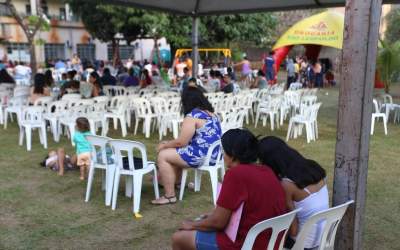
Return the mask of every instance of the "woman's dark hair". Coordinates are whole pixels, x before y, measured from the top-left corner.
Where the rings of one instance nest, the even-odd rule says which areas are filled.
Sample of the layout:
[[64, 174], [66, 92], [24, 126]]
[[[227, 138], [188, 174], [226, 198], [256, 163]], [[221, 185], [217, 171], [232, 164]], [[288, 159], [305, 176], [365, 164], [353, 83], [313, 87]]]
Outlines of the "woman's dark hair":
[[73, 80], [75, 76], [77, 73], [77, 71], [75, 70], [71, 70], [67, 72], [68, 78], [71, 80]]
[[104, 68], [103, 73], [103, 75], [110, 75], [111, 73], [110, 74], [110, 69], [108, 68]]
[[146, 77], [150, 76], [149, 75], [149, 71], [147, 69], [143, 69], [142, 74]]
[[186, 115], [192, 111], [193, 109], [198, 108], [198, 109], [208, 111], [213, 113], [214, 109], [211, 104], [208, 100], [204, 95], [201, 90], [196, 87], [190, 86], [189, 86], [183, 91], [182, 96], [182, 112], [185, 116]]
[[45, 80], [45, 75], [41, 73], [37, 73], [34, 78], [34, 88], [33, 93], [38, 94], [44, 94]]
[[134, 71], [133, 68], [129, 68], [128, 71], [127, 71], [129, 76], [133, 76], [134, 75]]
[[95, 80], [94, 85], [99, 85], [97, 86], [101, 87], [100, 81], [100, 77], [98, 73], [95, 71], [94, 71], [90, 73], [90, 76], [94, 78]]
[[47, 70], [45, 73], [45, 86], [49, 87], [53, 85], [54, 84], [54, 80], [52, 75], [52, 71], [51, 70]]
[[257, 161], [258, 155], [258, 139], [249, 131], [245, 129], [231, 129], [224, 133], [221, 140], [224, 153], [231, 157], [235, 160], [243, 164], [253, 163]]
[[80, 88], [80, 81], [75, 80], [71, 80], [73, 81], [70, 81], [70, 88], [77, 90], [81, 89]]
[[2, 69], [1, 71], [0, 69], [0, 83], [15, 83], [15, 81], [8, 73], [6, 69]]
[[259, 71], [258, 69], [257, 75], [260, 76], [265, 77], [265, 76], [264, 72], [260, 69]]
[[88, 119], [84, 117], [80, 117], [76, 119], [76, 126], [78, 130], [78, 131], [83, 132], [85, 132], [90, 131], [90, 127]]
[[218, 78], [222, 78], [223, 77], [222, 73], [218, 70], [217, 70], [214, 72], [216, 77]]
[[209, 73], [210, 77], [215, 77], [215, 71], [214, 70], [210, 70]]
[[259, 158], [262, 164], [269, 166], [279, 178], [287, 178], [293, 181], [299, 189], [303, 189], [308, 186], [317, 183], [326, 177], [326, 172], [317, 162], [305, 158], [298, 152], [294, 149], [290, 147], [281, 139], [273, 136], [268, 136], [260, 140], [259, 145]]

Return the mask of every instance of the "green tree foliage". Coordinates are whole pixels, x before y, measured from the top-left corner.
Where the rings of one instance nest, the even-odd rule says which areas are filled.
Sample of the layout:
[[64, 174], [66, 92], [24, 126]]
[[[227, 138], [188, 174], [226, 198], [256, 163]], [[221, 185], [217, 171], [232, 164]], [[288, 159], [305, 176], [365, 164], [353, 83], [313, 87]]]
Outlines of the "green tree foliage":
[[117, 33], [122, 33], [127, 40], [133, 40], [143, 33], [145, 33], [144, 26], [142, 26], [142, 18], [145, 12], [141, 10], [137, 9], [120, 6], [115, 6], [103, 4], [97, 0], [68, 0], [69, 3], [73, 12], [79, 16], [87, 29], [93, 37], [105, 42], [113, 41]]
[[396, 42], [400, 40], [400, 9], [392, 9], [387, 15], [385, 18], [386, 18], [387, 24], [387, 28], [385, 32], [385, 39], [388, 43], [392, 43]]
[[[180, 16], [158, 12], [154, 12], [122, 6], [107, 5], [107, 1], [95, 0], [68, 0], [73, 11], [80, 16], [88, 31], [96, 38], [104, 42], [112, 42], [117, 33], [121, 33], [128, 42], [135, 40], [139, 36], [145, 36], [157, 39], [161, 37], [165, 37], [172, 47], [172, 51], [180, 47], [190, 47], [191, 43], [192, 21], [191, 17]], [[251, 43], [256, 46], [268, 46], [272, 44], [272, 39], [277, 22], [276, 18], [272, 14], [259, 13], [257, 14], [245, 14], [231, 15], [209, 16], [201, 17], [199, 29], [200, 39], [200, 46], [208, 47], [212, 47], [220, 45], [228, 46], [233, 42], [237, 43], [246, 42], [246, 44]]]
[[98, 0], [68, 0], [72, 10], [76, 14], [80, 17], [85, 27], [93, 37], [103, 42], [111, 42], [113, 53], [113, 65], [117, 64], [120, 60], [119, 55], [119, 44], [117, 38], [117, 34], [122, 34], [124, 39], [128, 41], [128, 43], [147, 33], [146, 26], [143, 25], [143, 17], [147, 12], [139, 9], [129, 8], [121, 6], [115, 6], [103, 4]]
[[232, 42], [243, 42], [252, 43], [255, 45], [260, 47], [272, 44], [271, 38], [275, 30], [276, 24], [276, 19], [271, 14], [265, 13], [258, 13], [256, 14], [242, 14], [232, 15], [212, 16], [204, 17], [202, 20], [203, 25], [205, 26], [206, 38], [205, 42], [210, 44], [215, 42], [224, 43], [228, 45]]
[[380, 74], [380, 76], [385, 85], [385, 92], [389, 94], [390, 87], [392, 83], [398, 79], [400, 72], [400, 41], [393, 43], [389, 43], [386, 41], [380, 41], [380, 44], [378, 52], [377, 64], [377, 68]]
[[36, 52], [35, 48], [35, 44], [39, 44], [44, 41], [41, 39], [35, 40], [35, 37], [38, 31], [50, 31], [50, 23], [46, 16], [43, 13], [43, 12], [40, 0], [36, 2], [37, 6], [37, 15], [32, 15], [26, 16], [18, 12], [15, 7], [11, 0], [6, 0], [4, 3], [9, 10], [11, 14], [23, 31], [26, 36], [29, 46], [30, 58], [30, 62], [33, 74], [35, 74], [37, 70]]

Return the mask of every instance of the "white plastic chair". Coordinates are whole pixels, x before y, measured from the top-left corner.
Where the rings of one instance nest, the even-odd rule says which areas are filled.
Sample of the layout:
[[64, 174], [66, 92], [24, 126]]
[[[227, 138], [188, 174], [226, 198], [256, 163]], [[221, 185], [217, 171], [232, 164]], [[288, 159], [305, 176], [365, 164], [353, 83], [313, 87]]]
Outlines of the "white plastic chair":
[[96, 135], [97, 133], [98, 128], [103, 126], [104, 116], [107, 106], [107, 102], [105, 101], [99, 102], [101, 101], [97, 102], [96, 102], [90, 107], [86, 117], [88, 119], [90, 127], [90, 130], [93, 135]]
[[128, 105], [126, 96], [116, 96], [112, 98], [111, 103], [113, 104], [111, 104], [114, 108], [110, 109], [109, 111], [104, 113], [102, 123], [102, 136], [106, 136], [108, 132], [108, 119], [113, 119], [114, 129], [117, 129], [117, 122], [119, 119], [120, 123], [123, 137], [126, 137], [127, 133], [126, 111], [127, 103]]
[[252, 250], [256, 239], [259, 234], [266, 230], [270, 228], [272, 229], [272, 233], [266, 248], [268, 250], [274, 250], [275, 248], [276, 242], [280, 233], [284, 232], [281, 238], [278, 249], [279, 250], [283, 249], [283, 245], [289, 228], [295, 217], [297, 212], [302, 209], [297, 209], [288, 213], [269, 219], [260, 222], [253, 226], [248, 232], [244, 242], [242, 246], [241, 250]]
[[93, 99], [77, 99], [69, 101], [69, 107], [82, 106], [92, 106], [94, 103]]
[[306, 133], [307, 143], [308, 143], [312, 140], [316, 140], [318, 137], [318, 132], [317, 117], [319, 109], [322, 103], [318, 103], [311, 106], [306, 107], [302, 110], [302, 114], [296, 115], [291, 118], [289, 122], [288, 130], [286, 140], [287, 142], [291, 137], [296, 138], [297, 138], [298, 134], [301, 134], [302, 130], [302, 126], [304, 125], [306, 129]]
[[298, 82], [294, 82], [290, 84], [289, 89], [290, 90], [297, 90], [302, 88], [302, 86], [303, 88], [302, 83]]
[[9, 97], [9, 94], [6, 92], [2, 92], [0, 89], [0, 124], [4, 124], [4, 109], [6, 104]]
[[89, 106], [84, 105], [80, 105], [78, 106], [74, 106], [69, 109], [63, 116], [59, 118], [57, 133], [58, 132], [57, 138], [60, 138], [59, 137], [63, 130], [62, 131], [62, 126], [66, 127], [67, 129], [67, 134], [70, 139], [73, 146], [75, 146], [73, 139], [73, 136], [75, 132], [76, 120], [77, 118], [82, 117], [86, 117], [88, 112]]
[[[112, 210], [115, 210], [116, 206], [120, 179], [122, 175], [127, 176], [126, 182], [127, 188], [127, 195], [134, 193], [133, 194], [133, 211], [136, 217], [142, 217], [139, 213], [141, 193], [143, 177], [145, 174], [153, 172], [153, 183], [156, 200], [159, 198], [159, 192], [158, 185], [157, 172], [156, 167], [154, 163], [148, 162], [147, 157], [146, 149], [144, 144], [139, 142], [123, 140], [110, 140], [109, 142], [113, 149], [115, 155], [115, 159], [116, 168], [114, 178], [114, 185], [112, 197]], [[139, 150], [142, 160], [142, 169], [135, 169], [134, 158], [134, 150]], [[123, 169], [123, 158], [124, 154], [127, 155], [129, 164], [129, 169]], [[133, 187], [132, 184], [132, 177], [133, 179]]]
[[60, 134], [58, 130], [58, 120], [61, 116], [66, 114], [66, 110], [68, 109], [68, 101], [63, 101], [59, 100], [61, 101], [56, 101], [51, 103], [47, 105], [47, 112], [43, 115], [44, 120], [49, 121], [50, 126], [53, 136], [53, 138], [55, 142], [59, 142], [59, 136]]
[[291, 116], [294, 116], [300, 108], [301, 98], [301, 92], [300, 90], [294, 91], [289, 90], [289, 91], [284, 92], [284, 95], [288, 102], [291, 108]]
[[41, 106], [45, 108], [52, 102], [53, 102], [53, 97], [49, 96], [45, 96], [41, 97], [38, 97], [40, 98], [36, 99], [33, 105], [36, 106]]
[[72, 93], [73, 94], [64, 94], [61, 99], [62, 100], [63, 100], [67, 101], [72, 102], [76, 100], [78, 100], [82, 98], [80, 94], [76, 94]]
[[296, 242], [292, 249], [293, 250], [304, 250], [305, 241], [310, 232], [316, 223], [323, 223], [323, 227], [320, 240], [318, 249], [325, 250], [333, 250], [335, 241], [336, 233], [338, 226], [344, 215], [347, 209], [350, 204], [355, 202], [352, 200], [343, 204], [326, 210], [315, 214], [307, 220], [298, 234], [296, 238]]
[[400, 105], [398, 104], [393, 103], [393, 99], [391, 95], [387, 94], [383, 94], [379, 96], [383, 99], [383, 103], [381, 106], [381, 110], [385, 112], [387, 120], [389, 121], [390, 115], [393, 111], [394, 115], [393, 118], [393, 122], [395, 123], [398, 117], [398, 110], [400, 107]]
[[230, 113], [227, 114], [221, 122], [221, 126], [222, 134], [231, 129], [242, 128], [243, 128], [244, 121], [246, 114], [247, 110], [241, 110], [237, 111], [233, 109]]
[[94, 97], [91, 99], [95, 102], [93, 103], [102, 102], [107, 102], [107, 104], [110, 100], [111, 99], [107, 96], [96, 96], [98, 97]]
[[135, 110], [135, 128], [134, 133], [136, 136], [139, 123], [140, 120], [143, 120], [143, 134], [144, 132], [146, 138], [150, 138], [151, 127], [151, 123], [153, 119], [157, 119], [157, 115], [152, 112], [150, 102], [144, 98], [138, 98], [134, 100], [133, 101], [136, 109]]
[[[100, 169], [105, 171], [105, 176], [103, 171], [102, 182], [102, 190], [106, 190], [105, 199], [105, 205], [107, 206], [111, 205], [112, 192], [114, 179], [115, 169], [115, 164], [108, 164], [108, 161], [106, 153], [106, 147], [110, 139], [112, 138], [91, 135], [87, 135], [86, 138], [92, 146], [92, 150], [91, 155], [92, 155], [89, 170], [87, 186], [85, 199], [85, 203], [89, 201], [93, 180], [95, 173], [95, 169]], [[97, 152], [101, 152], [101, 159], [97, 159]]]
[[32, 138], [32, 129], [37, 128], [39, 132], [40, 143], [43, 144], [44, 148], [47, 149], [47, 143], [46, 126], [43, 117], [43, 107], [27, 107], [23, 109], [20, 121], [20, 126], [19, 145], [22, 146], [23, 144], [24, 135], [26, 134], [26, 142], [27, 150], [31, 152]]
[[[212, 191], [212, 196], [214, 205], [216, 204], [217, 196], [218, 172], [219, 169], [221, 172], [221, 178], [222, 180], [225, 172], [223, 157], [221, 141], [216, 141], [210, 146], [208, 150], [207, 155], [203, 164], [197, 168], [194, 169], [195, 173], [195, 184], [194, 191], [196, 192], [200, 191], [201, 183], [201, 176], [202, 172], [209, 172], [210, 176]], [[182, 170], [182, 174], [181, 183], [180, 189], [179, 200], [182, 200], [184, 192], [186, 180], [188, 172], [188, 168]], [[215, 164], [211, 166], [212, 155], [215, 150], [218, 150], [218, 154], [214, 155], [216, 160]]]
[[371, 135], [373, 135], [374, 131], [375, 124], [375, 120], [381, 118], [383, 119], [383, 122], [385, 135], [387, 135], [387, 119], [386, 112], [382, 112], [378, 105], [378, 103], [376, 99], [373, 99], [373, 103], [375, 112], [372, 113], [371, 122]]
[[8, 105], [5, 109], [4, 114], [4, 128], [7, 129], [8, 121], [8, 115], [10, 115], [11, 121], [13, 121], [12, 114], [16, 114], [18, 123], [19, 123], [20, 117], [21, 117], [22, 109], [28, 104], [28, 100], [26, 96], [19, 96], [17, 97], [13, 97], [8, 101]]
[[255, 127], [256, 129], [259, 120], [262, 115], [263, 117], [263, 127], [264, 125], [265, 127], [268, 116], [270, 119], [271, 129], [273, 132], [275, 122], [275, 120], [278, 128], [279, 126], [279, 110], [282, 99], [281, 97], [275, 97], [270, 99], [270, 101], [264, 102], [260, 102], [258, 106], [256, 114]]
[[28, 86], [18, 86], [14, 88], [14, 92], [13, 95], [14, 97], [25, 96], [25, 97], [30, 95], [30, 87]]

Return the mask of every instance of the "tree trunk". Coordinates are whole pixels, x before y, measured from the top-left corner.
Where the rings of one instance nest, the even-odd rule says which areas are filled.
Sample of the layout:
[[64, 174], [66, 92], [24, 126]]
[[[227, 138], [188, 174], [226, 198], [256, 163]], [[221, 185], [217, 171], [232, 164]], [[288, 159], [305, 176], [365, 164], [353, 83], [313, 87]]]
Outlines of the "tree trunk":
[[34, 76], [37, 72], [37, 67], [36, 52], [34, 38], [28, 38], [29, 47], [30, 57], [30, 64], [32, 72], [32, 76]]
[[347, 0], [346, 7], [340, 83], [336, 151], [333, 192], [333, 207], [342, 204], [350, 200], [355, 200], [354, 204], [349, 207], [340, 224], [337, 232], [335, 248], [342, 250], [363, 249], [363, 232], [364, 226], [369, 150], [369, 144], [371, 124], [373, 86], [375, 74], [376, 59], [379, 35], [379, 25], [381, 13], [382, 0], [355, 1]]
[[[158, 44], [158, 38], [156, 37], [154, 37], [154, 51], [156, 55], [157, 60], [157, 64], [160, 66], [162, 66], [161, 57]], [[153, 60], [153, 58], [150, 59]]]
[[115, 66], [120, 65], [121, 59], [120, 60], [119, 42], [117, 40], [113, 39], [112, 42], [113, 59], [113, 67], [117, 67]]
[[386, 82], [385, 83], [384, 85], [385, 89], [385, 93], [388, 94], [389, 94], [390, 88], [390, 84]]

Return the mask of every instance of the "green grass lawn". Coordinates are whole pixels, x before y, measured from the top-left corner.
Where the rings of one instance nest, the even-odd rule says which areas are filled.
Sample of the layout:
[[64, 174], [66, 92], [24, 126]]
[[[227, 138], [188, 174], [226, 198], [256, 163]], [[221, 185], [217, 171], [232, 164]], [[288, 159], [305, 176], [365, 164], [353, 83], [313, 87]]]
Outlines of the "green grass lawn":
[[[141, 204], [142, 219], [134, 219], [132, 211], [132, 201], [123, 195], [124, 184], [121, 185], [117, 208], [114, 212], [104, 205], [104, 194], [100, 190], [100, 178], [96, 178], [90, 203], [83, 202], [86, 184], [79, 181], [79, 171], [71, 171], [61, 178], [54, 172], [40, 167], [39, 163], [47, 153], [38, 143], [38, 134], [34, 133], [32, 152], [27, 152], [25, 146], [18, 146], [18, 129], [14, 122], [7, 130], [0, 128], [0, 249], [169, 249], [171, 235], [183, 219], [192, 218], [212, 208], [211, 192], [207, 175], [205, 176], [201, 192], [185, 191], [184, 201], [173, 205], [157, 207], [148, 204], [154, 196], [151, 182], [147, 179], [143, 184]], [[400, 170], [400, 125], [388, 124], [389, 136], [384, 136], [382, 123], [378, 123], [371, 141], [368, 181], [365, 238], [364, 249], [399, 249], [398, 238], [400, 230], [400, 186], [399, 182]], [[327, 170], [330, 194], [332, 190], [338, 90], [332, 89], [328, 91], [320, 91], [319, 96], [323, 103], [319, 116], [320, 139], [307, 145], [304, 137], [288, 142], [307, 157], [316, 160]], [[146, 143], [150, 160], [155, 158], [155, 146], [158, 141], [158, 134], [147, 140], [142, 135], [134, 136], [131, 127], [127, 139], [137, 140]], [[255, 129], [250, 125], [250, 129], [257, 135], [273, 135], [284, 137], [287, 131], [287, 121], [284, 126], [272, 132], [268, 127]], [[49, 148], [65, 147], [69, 153], [74, 153], [69, 141], [65, 138], [58, 144], [54, 143], [49, 132]], [[121, 136], [120, 132], [111, 130], [110, 137], [117, 138]]]

